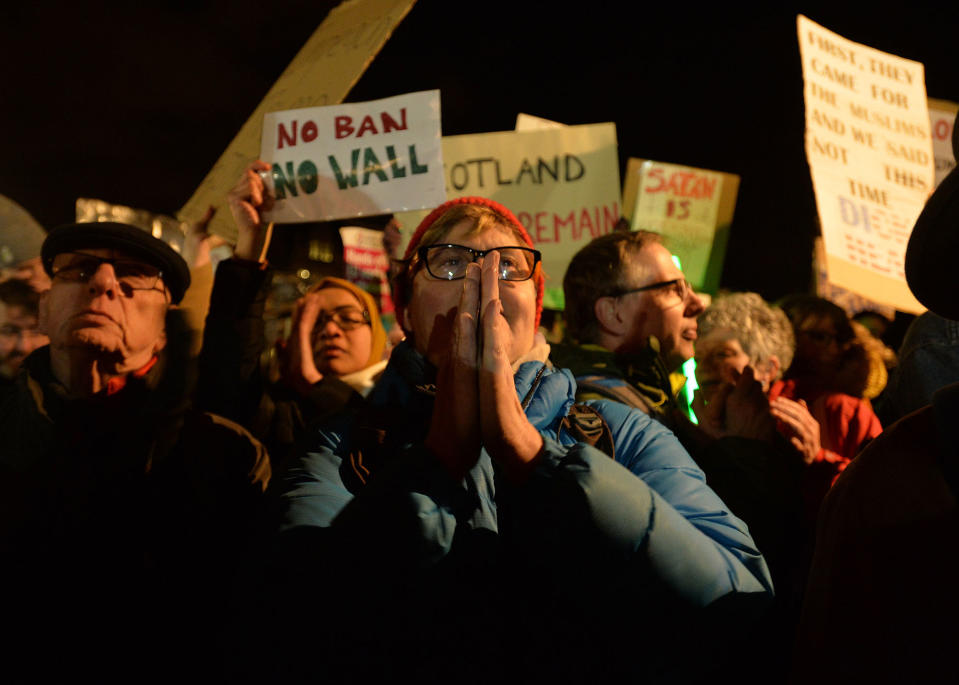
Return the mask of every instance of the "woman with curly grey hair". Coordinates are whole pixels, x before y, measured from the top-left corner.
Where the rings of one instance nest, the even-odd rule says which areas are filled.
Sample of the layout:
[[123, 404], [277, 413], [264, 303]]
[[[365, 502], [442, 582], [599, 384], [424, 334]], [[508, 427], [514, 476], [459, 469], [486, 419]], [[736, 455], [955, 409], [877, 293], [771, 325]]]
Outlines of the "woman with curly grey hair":
[[[800, 453], [817, 477], [807, 476], [807, 499], [815, 510], [830, 485], [866, 442], [881, 433], [881, 425], [867, 402], [840, 392], [807, 393], [795, 380], [780, 380], [793, 361], [796, 346], [793, 326], [783, 310], [768, 304], [756, 293], [736, 293], [717, 298], [698, 320], [699, 338], [696, 344], [696, 376], [701, 388], [696, 406], [701, 410], [726, 395], [746, 368], [750, 368], [769, 396], [771, 413], [778, 421], [780, 430]], [[720, 413], [716, 406], [704, 413], [708, 419]]]
[[[780, 422], [779, 427], [808, 464], [814, 461], [821, 450], [819, 425], [811, 415], [804, 401], [783, 397], [777, 383], [794, 358], [795, 342], [792, 325], [783, 311], [768, 304], [756, 293], [736, 293], [718, 297], [698, 319], [699, 337], [696, 346], [696, 376], [699, 386], [698, 399], [694, 406], [702, 408], [713, 402], [734, 385], [748, 365], [768, 396], [775, 388], [775, 395], [770, 404], [770, 412]], [[716, 416], [715, 410], [706, 414]]]

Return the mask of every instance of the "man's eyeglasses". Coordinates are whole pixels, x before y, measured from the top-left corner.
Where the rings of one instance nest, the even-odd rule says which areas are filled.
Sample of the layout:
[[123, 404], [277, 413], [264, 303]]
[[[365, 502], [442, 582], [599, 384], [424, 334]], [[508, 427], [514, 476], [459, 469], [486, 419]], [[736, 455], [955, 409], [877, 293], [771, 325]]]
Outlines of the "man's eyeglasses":
[[138, 290], [163, 290], [156, 287], [163, 275], [161, 270], [149, 264], [139, 261], [120, 258], [103, 258], [82, 253], [63, 253], [58, 255], [52, 270], [52, 277], [67, 281], [84, 283], [90, 280], [104, 263], [112, 265], [117, 284], [123, 295], [129, 298]]
[[628, 294], [663, 289], [668, 289], [670, 293], [675, 294], [681, 301], [685, 300], [687, 295], [692, 291], [692, 285], [684, 278], [679, 278], [655, 283], [642, 287], [625, 290], [617, 291], [611, 296], [618, 297]]
[[536, 266], [541, 260], [541, 253], [537, 250], [524, 247], [497, 247], [486, 250], [479, 250], [455, 244], [439, 244], [419, 247], [417, 254], [432, 277], [443, 280], [457, 280], [465, 277], [468, 265], [493, 252], [499, 253], [499, 279], [507, 281], [524, 281], [532, 277]]
[[371, 321], [369, 312], [350, 306], [337, 307], [332, 312], [321, 311], [317, 319], [314, 331], [320, 331], [331, 321], [344, 331], [352, 330], [364, 325], [370, 325]]

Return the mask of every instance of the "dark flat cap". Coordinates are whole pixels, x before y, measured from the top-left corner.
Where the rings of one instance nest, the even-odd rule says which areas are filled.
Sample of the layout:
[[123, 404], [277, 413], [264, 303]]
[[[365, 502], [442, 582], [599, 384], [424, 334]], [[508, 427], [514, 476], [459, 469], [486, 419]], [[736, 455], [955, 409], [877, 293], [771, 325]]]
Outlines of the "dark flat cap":
[[132, 258], [139, 259], [161, 270], [163, 282], [170, 290], [173, 304], [179, 303], [190, 284], [189, 269], [184, 259], [170, 246], [144, 230], [131, 225], [115, 222], [93, 222], [71, 224], [60, 226], [51, 231], [42, 245], [41, 256], [45, 271], [52, 276], [52, 265], [56, 255], [80, 249], [107, 248], [121, 251]]
[[[956, 275], [959, 256], [959, 167], [954, 167], [929, 198], [912, 231], [905, 256], [905, 276], [910, 289], [919, 302], [935, 313], [945, 318], [959, 320], [959, 300]], [[959, 127], [954, 123], [952, 137], [952, 146], [955, 157], [959, 161]]]

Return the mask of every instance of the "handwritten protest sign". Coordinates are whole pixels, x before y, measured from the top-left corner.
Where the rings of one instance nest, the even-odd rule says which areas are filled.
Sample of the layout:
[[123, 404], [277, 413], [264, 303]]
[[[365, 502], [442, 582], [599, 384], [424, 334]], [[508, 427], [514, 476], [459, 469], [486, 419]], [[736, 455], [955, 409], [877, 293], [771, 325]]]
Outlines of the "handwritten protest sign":
[[909, 235], [934, 182], [932, 147], [922, 64], [849, 41], [800, 15], [797, 22], [805, 88], [806, 110], [806, 150], [818, 206], [830, 281], [903, 311], [918, 312], [924, 309], [910, 293], [904, 279], [903, 262]]
[[929, 98], [928, 104], [932, 135], [933, 150], [935, 161], [935, 186], [938, 186], [945, 177], [956, 165], [956, 160], [953, 152], [952, 143], [953, 128], [956, 117], [959, 112], [959, 104], [948, 101]]
[[[194, 221], [203, 215], [208, 206], [224, 206], [226, 194], [258, 153], [263, 119], [266, 112], [335, 104], [340, 103], [367, 68], [393, 31], [411, 9], [416, 0], [349, 0], [334, 8], [294, 58], [231, 142], [192, 196], [180, 211], [178, 216], [187, 221]], [[234, 241], [236, 230], [228, 211], [220, 211], [215, 215], [208, 228], [213, 233]]]
[[272, 174], [265, 174], [276, 198], [273, 209], [264, 213], [266, 220], [284, 223], [319, 221], [388, 213], [435, 206], [445, 201], [441, 148], [439, 90], [403, 95], [371, 102], [325, 107], [307, 108], [267, 114], [264, 123], [260, 159], [272, 165]]
[[[448, 198], [476, 195], [490, 198], [510, 208], [528, 231], [537, 248], [542, 252], [546, 284], [544, 307], [563, 309], [562, 279], [571, 256], [593, 237], [612, 231], [619, 217], [619, 174], [615, 124], [604, 123], [517, 132], [513, 131], [443, 137], [443, 150]], [[422, 212], [398, 217], [407, 236], [422, 217]]]
[[740, 178], [732, 174], [647, 160], [630, 158], [623, 193], [624, 214], [633, 230], [649, 230], [662, 234], [670, 251], [680, 258], [685, 276], [697, 290], [715, 293], [718, 289]]
[[339, 229], [343, 244], [346, 279], [373, 295], [376, 299], [382, 314], [391, 314], [394, 310], [388, 283], [388, 259], [383, 246], [383, 231], [360, 227], [346, 226]]
[[[959, 104], [947, 101], [928, 98], [928, 104], [935, 162], [935, 183], [937, 187], [956, 163], [951, 144], [952, 130]], [[890, 319], [894, 319], [896, 308], [890, 305], [885, 305], [836, 285], [830, 282], [826, 270], [826, 261], [821, 239], [817, 238], [814, 254], [814, 267], [818, 294], [841, 306], [850, 314], [868, 310], [878, 312]]]

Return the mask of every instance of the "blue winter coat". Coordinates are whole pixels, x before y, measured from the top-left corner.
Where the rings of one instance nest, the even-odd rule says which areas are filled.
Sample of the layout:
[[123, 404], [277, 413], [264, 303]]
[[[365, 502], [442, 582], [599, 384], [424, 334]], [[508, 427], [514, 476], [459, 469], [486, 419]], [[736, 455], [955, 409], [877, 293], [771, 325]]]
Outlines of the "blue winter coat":
[[[570, 372], [537, 362], [523, 363], [515, 375], [516, 390], [530, 421], [542, 434], [546, 451], [527, 484], [510, 486], [485, 451], [461, 483], [450, 478], [423, 445], [433, 406], [428, 366], [405, 342], [398, 347], [379, 384], [367, 398], [372, 409], [392, 416], [394, 428], [383, 445], [390, 458], [375, 467], [371, 478], [358, 445], [355, 414], [345, 414], [319, 430], [311, 450], [286, 474], [280, 495], [283, 532], [306, 528], [338, 529], [367, 550], [379, 545], [390, 548], [393, 562], [412, 568], [429, 568], [448, 556], [456, 538], [485, 541], [503, 534], [541, 546], [599, 545], [626, 566], [641, 566], [690, 607], [703, 607], [731, 593], [773, 593], [769, 572], [744, 523], [733, 515], [705, 482], [705, 477], [673, 434], [641, 412], [606, 400], [588, 401], [608, 422], [615, 444], [615, 461], [589, 444], [577, 443], [560, 425], [574, 401], [575, 382]], [[497, 505], [506, 496], [512, 503], [507, 525]]]

